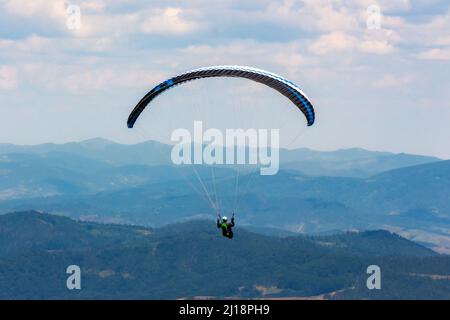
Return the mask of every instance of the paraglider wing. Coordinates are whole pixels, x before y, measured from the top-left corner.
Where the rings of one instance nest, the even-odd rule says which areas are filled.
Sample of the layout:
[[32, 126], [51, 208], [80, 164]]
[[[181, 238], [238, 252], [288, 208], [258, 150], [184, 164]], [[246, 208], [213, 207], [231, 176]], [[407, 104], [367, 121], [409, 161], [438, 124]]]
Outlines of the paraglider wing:
[[244, 78], [258, 82], [273, 88], [293, 102], [295, 106], [299, 108], [306, 118], [308, 126], [313, 125], [315, 118], [315, 113], [312, 104], [306, 95], [300, 89], [300, 88], [290, 81], [282, 77], [270, 72], [250, 67], [240, 66], [213, 66], [193, 70], [176, 76], [165, 81], [159, 84], [146, 94], [136, 106], [130, 115], [128, 121], [128, 127], [132, 128], [142, 112], [153, 99], [165, 91], [176, 85], [197, 79], [213, 77], [237, 77]]

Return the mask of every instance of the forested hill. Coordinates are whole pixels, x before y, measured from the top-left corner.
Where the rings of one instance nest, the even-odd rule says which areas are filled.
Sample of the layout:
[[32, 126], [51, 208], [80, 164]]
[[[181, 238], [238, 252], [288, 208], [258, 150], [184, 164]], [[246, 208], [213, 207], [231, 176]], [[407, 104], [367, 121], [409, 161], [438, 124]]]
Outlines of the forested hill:
[[[295, 237], [279, 238], [260, 235], [236, 227], [236, 236], [233, 240], [223, 239], [213, 223], [206, 221], [193, 221], [155, 229], [141, 227], [81, 222], [64, 217], [33, 212], [21, 212], [0, 216], [0, 299], [75, 299], [79, 298], [120, 299], [169, 299], [205, 296], [215, 297], [266, 298], [276, 297], [365, 298], [427, 298], [450, 299], [450, 257], [438, 255], [432, 251], [389, 232], [380, 230], [320, 237]], [[82, 271], [82, 291], [69, 291], [66, 287], [66, 267], [74, 264], [80, 266]], [[367, 266], [375, 264], [381, 267], [383, 279], [382, 290], [369, 290], [365, 287]]]

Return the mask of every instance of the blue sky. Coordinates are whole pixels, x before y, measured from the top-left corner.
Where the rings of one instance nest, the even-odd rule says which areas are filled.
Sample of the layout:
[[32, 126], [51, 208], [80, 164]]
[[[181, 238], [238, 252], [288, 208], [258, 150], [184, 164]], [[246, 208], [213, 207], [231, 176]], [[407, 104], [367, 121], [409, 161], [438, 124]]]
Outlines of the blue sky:
[[[360, 147], [375, 150], [424, 154], [450, 158], [450, 7], [449, 1], [427, 0], [366, 1], [282, 0], [213, 1], [201, 0], [179, 1], [128, 1], [0, 0], [0, 142], [24, 144], [51, 142], [59, 143], [101, 137], [124, 143], [137, 142], [145, 138], [167, 140], [169, 129], [202, 115], [209, 117], [212, 125], [221, 125], [214, 119], [237, 119], [229, 114], [230, 108], [245, 109], [238, 117], [242, 126], [248, 125], [245, 120], [259, 117], [270, 120], [286, 111], [288, 122], [287, 134], [292, 135], [305, 124], [293, 122], [288, 103], [260, 86], [240, 81], [218, 81], [174, 90], [159, 100], [154, 112], [146, 115], [151, 125], [139, 134], [126, 129], [126, 119], [131, 109], [144, 93], [165, 78], [197, 67], [220, 64], [247, 65], [269, 70], [285, 76], [299, 85], [316, 105], [317, 125], [304, 131], [291, 147], [308, 147], [321, 150]], [[80, 29], [72, 30], [67, 27], [68, 5], [78, 5], [81, 10]], [[375, 5], [382, 11], [379, 28], [368, 28], [368, 7]], [[274, 105], [280, 108], [272, 114]]]

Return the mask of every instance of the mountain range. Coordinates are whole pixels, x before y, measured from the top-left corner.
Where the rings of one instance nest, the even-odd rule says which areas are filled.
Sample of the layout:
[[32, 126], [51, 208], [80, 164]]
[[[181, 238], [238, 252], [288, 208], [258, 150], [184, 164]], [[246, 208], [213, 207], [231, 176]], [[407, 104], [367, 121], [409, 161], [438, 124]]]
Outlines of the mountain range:
[[[355, 148], [332, 151], [317, 151], [305, 148], [298, 149], [280, 149], [280, 158], [281, 166], [285, 169], [293, 169], [308, 175], [325, 176], [368, 177], [381, 172], [403, 167], [434, 162], [441, 160], [435, 157], [400, 153], [396, 154], [387, 152], [370, 151], [359, 148]], [[22, 154], [45, 155], [56, 153], [70, 154], [114, 165], [124, 166], [129, 165], [173, 165], [170, 156], [172, 146], [153, 141], [149, 141], [132, 145], [119, 144], [105, 139], [97, 138], [84, 141], [61, 144], [45, 144], [29, 146], [24, 146], [9, 144], [0, 144], [0, 155], [17, 153]]]
[[280, 150], [280, 172], [273, 176], [260, 176], [251, 168], [236, 170], [231, 166], [188, 166], [174, 167], [169, 160], [170, 146], [154, 142], [147, 142], [135, 145], [123, 145], [100, 139], [60, 145], [50, 144], [31, 146], [0, 145], [0, 213], [34, 209], [86, 220], [143, 225], [156, 227], [196, 218], [215, 219], [217, 210], [226, 215], [237, 208], [237, 221], [246, 228], [267, 234], [326, 234], [348, 230], [387, 229], [441, 252], [450, 252], [450, 161], [429, 157], [353, 149], [324, 152], [305, 149]]

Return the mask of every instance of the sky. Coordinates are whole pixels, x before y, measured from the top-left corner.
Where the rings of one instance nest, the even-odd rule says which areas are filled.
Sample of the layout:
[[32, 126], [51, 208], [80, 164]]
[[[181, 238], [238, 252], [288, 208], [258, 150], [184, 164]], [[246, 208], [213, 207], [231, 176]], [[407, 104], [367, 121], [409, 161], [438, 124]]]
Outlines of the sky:
[[[237, 121], [242, 127], [260, 118], [268, 120], [287, 118], [287, 135], [295, 136], [301, 127], [301, 137], [285, 147], [307, 147], [319, 150], [330, 150], [358, 147], [373, 150], [431, 155], [450, 159], [450, 2], [437, 0], [305, 0], [238, 0], [143, 1], [95, 0], [90, 1], [38, 0], [0, 0], [0, 143], [29, 144], [70, 142], [100, 137], [123, 143], [134, 143], [147, 139], [167, 140], [169, 130], [202, 116], [210, 119], [212, 126]], [[176, 74], [207, 65], [246, 65], [268, 70], [284, 76], [299, 85], [313, 102], [316, 110], [316, 124], [309, 128], [293, 114], [287, 99], [261, 86], [238, 80], [221, 80], [173, 89], [156, 102], [155, 109], [144, 114], [150, 125], [137, 134], [125, 126], [128, 114], [141, 97], [156, 84]]]

